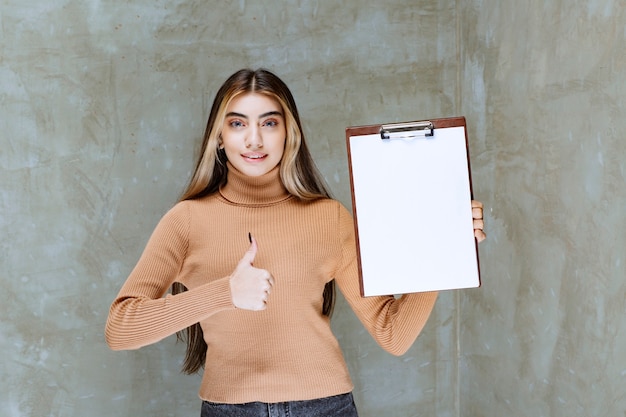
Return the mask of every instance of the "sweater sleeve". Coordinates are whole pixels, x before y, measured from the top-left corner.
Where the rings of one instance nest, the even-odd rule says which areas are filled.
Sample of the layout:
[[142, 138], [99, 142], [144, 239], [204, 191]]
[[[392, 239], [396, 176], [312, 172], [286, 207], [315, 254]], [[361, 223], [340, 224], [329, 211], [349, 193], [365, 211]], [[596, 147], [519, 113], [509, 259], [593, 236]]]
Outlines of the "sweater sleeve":
[[340, 205], [339, 216], [339, 226], [342, 251], [342, 260], [335, 276], [337, 284], [354, 312], [367, 330], [379, 345], [391, 354], [399, 356], [405, 353], [414, 342], [426, 323], [434, 306], [438, 292], [429, 292], [406, 294], [398, 298], [391, 296], [383, 296], [361, 297], [360, 290], [353, 220], [349, 213], [344, 207]]
[[220, 311], [234, 308], [230, 292], [229, 277], [218, 279], [176, 295], [166, 294], [172, 283], [180, 279], [180, 273], [187, 253], [190, 217], [188, 207], [183, 203], [179, 203], [162, 218], [152, 234], [140, 259], [111, 305], [105, 329], [105, 337], [110, 348], [114, 350], [135, 349], [154, 343], [202, 320]]

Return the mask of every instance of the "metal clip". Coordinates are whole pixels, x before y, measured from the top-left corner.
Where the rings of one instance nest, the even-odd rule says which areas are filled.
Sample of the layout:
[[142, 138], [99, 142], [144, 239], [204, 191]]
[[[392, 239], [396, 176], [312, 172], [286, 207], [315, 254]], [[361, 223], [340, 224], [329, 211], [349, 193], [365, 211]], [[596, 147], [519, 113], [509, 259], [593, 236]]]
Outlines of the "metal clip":
[[419, 137], [429, 137], [433, 136], [434, 127], [432, 122], [428, 121], [422, 121], [418, 122], [410, 122], [381, 125], [380, 131], [381, 139], [388, 139], [403, 138], [403, 139]]

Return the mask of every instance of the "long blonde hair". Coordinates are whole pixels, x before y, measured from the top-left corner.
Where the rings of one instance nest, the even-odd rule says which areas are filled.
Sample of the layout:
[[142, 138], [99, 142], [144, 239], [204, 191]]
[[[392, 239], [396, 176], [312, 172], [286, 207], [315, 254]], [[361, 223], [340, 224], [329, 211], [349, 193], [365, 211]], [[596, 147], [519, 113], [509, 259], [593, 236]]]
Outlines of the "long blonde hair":
[[[330, 198], [330, 194], [321, 175], [314, 163], [306, 142], [295, 101], [287, 85], [276, 75], [265, 69], [242, 69], [230, 76], [219, 89], [214, 100], [209, 116], [200, 153], [192, 176], [179, 201], [201, 198], [218, 191], [227, 181], [228, 168], [226, 155], [219, 145], [221, 132], [227, 109], [232, 99], [241, 94], [250, 93], [264, 94], [276, 100], [281, 106], [284, 114], [286, 126], [286, 139], [284, 152], [280, 164], [280, 177], [286, 189], [294, 196], [304, 201], [309, 201], [321, 198]], [[197, 372], [205, 365], [207, 345], [204, 340], [201, 326], [197, 323], [177, 334], [178, 339], [186, 341], [187, 347], [186, 355], [183, 365], [183, 372], [190, 374]], [[322, 313], [328, 316], [332, 314], [335, 297], [334, 280], [326, 284], [323, 295], [323, 304]], [[181, 283], [175, 283], [172, 287], [172, 294], [176, 294], [187, 290]]]

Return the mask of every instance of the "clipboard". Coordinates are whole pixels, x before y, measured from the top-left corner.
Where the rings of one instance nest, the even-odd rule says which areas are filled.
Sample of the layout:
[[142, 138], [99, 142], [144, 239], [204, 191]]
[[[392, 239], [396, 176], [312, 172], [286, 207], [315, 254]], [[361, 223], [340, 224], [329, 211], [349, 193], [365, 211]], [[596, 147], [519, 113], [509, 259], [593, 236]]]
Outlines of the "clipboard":
[[350, 127], [346, 128], [346, 140], [361, 292], [362, 296], [388, 295], [480, 287], [480, 274], [477, 243], [474, 236], [471, 202], [472, 198], [471, 171], [465, 117], [455, 117], [414, 122]]

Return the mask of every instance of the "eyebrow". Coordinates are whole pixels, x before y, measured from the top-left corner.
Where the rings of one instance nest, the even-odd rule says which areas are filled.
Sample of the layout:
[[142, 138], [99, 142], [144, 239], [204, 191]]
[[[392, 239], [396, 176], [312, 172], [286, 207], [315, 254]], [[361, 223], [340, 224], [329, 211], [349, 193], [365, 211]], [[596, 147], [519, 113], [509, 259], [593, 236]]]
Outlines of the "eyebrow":
[[[283, 116], [283, 114], [279, 111], [270, 111], [259, 115], [259, 118], [264, 118], [270, 116]], [[246, 119], [249, 117], [245, 115], [240, 113], [234, 112], [230, 112], [226, 114], [226, 117], [238, 117]]]

